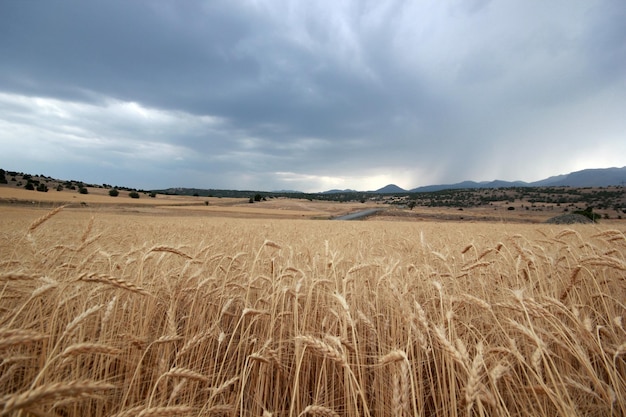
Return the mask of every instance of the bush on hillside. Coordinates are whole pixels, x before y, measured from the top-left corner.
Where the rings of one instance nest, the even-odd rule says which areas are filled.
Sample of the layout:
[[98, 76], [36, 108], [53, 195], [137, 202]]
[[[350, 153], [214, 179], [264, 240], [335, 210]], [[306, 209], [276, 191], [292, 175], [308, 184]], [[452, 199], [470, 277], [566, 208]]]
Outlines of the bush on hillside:
[[587, 217], [594, 222], [597, 222], [601, 217], [598, 213], [593, 213], [593, 209], [592, 207], [588, 207], [584, 210], [575, 211], [572, 213], [582, 215], [586, 217]]

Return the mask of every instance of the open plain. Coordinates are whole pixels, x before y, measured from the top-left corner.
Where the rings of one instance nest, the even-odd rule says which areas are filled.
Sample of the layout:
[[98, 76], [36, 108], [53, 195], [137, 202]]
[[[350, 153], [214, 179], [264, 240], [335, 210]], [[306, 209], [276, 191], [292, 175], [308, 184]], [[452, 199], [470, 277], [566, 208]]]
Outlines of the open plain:
[[[0, 415], [69, 416], [310, 416], [593, 416], [626, 415], [626, 234], [622, 222], [567, 226], [499, 220], [491, 221], [402, 221], [404, 216], [370, 218], [356, 223], [322, 220], [377, 204], [315, 202], [274, 199], [254, 205], [238, 199], [167, 197], [115, 200], [93, 192], [85, 196], [68, 192], [62, 200], [5, 199], [0, 209]], [[26, 193], [30, 196], [61, 197], [65, 192]]]

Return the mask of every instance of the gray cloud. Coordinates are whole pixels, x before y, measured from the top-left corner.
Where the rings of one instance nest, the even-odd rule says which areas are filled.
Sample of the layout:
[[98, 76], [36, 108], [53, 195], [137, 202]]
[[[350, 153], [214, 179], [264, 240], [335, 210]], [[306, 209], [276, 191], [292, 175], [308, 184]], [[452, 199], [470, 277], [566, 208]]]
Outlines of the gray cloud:
[[[0, 146], [11, 150], [0, 157], [0, 165], [9, 169], [41, 171], [89, 180], [143, 187], [187, 186], [235, 188], [322, 190], [328, 186], [374, 189], [393, 181], [406, 188], [432, 183], [463, 180], [516, 179], [529, 180], [588, 167], [626, 165], [626, 123], [622, 114], [626, 104], [626, 50], [626, 5], [620, 0], [549, 2], [432, 1], [420, 2], [388, 1], [310, 2], [288, 1], [193, 1], [178, 3], [159, 1], [112, 1], [93, 3], [65, 0], [53, 2], [4, 2], [0, 7]], [[17, 134], [22, 146], [14, 147]]]

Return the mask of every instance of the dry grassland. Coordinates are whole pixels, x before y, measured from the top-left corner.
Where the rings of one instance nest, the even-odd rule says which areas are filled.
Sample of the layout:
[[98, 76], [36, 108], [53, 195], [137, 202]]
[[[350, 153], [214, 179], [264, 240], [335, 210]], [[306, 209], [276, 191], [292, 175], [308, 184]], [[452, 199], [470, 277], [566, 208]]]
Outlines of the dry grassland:
[[44, 193], [0, 185], [0, 206], [28, 207], [37, 208], [63, 205], [74, 208], [79, 207], [98, 212], [139, 213], [154, 215], [189, 215], [228, 217], [237, 217], [309, 219], [326, 219], [352, 212], [380, 206], [373, 203], [362, 204], [356, 202], [344, 203], [298, 199], [276, 198], [250, 204], [248, 198], [226, 198], [167, 195], [158, 194], [155, 199], [143, 194], [139, 199], [128, 198], [128, 191], [120, 191], [119, 197], [110, 197], [107, 189], [89, 188], [89, 194], [80, 194], [73, 190], [51, 191]]
[[626, 416], [626, 236], [623, 230], [594, 225], [574, 226], [391, 222], [342, 222], [131, 215], [66, 209], [51, 212], [0, 207], [0, 416], [304, 416]]

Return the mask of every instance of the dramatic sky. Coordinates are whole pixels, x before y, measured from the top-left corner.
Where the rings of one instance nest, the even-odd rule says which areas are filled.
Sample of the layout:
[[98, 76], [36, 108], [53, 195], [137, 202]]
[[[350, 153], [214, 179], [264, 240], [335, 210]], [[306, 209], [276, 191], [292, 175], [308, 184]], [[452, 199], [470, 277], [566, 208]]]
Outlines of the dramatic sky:
[[323, 191], [332, 188], [376, 189], [393, 182], [404, 188], [466, 180], [536, 180], [581, 169], [626, 166], [626, 0], [416, 0], [408, 1], [364, 0], [207, 0], [108, 0], [104, 1], [64, 0], [0, 0], [0, 168], [56, 177], [148, 189], [175, 186], [234, 189]]

